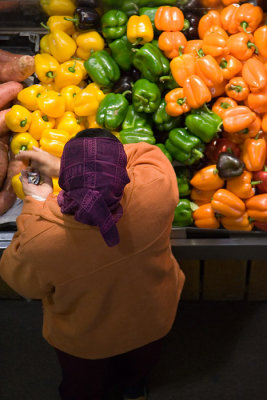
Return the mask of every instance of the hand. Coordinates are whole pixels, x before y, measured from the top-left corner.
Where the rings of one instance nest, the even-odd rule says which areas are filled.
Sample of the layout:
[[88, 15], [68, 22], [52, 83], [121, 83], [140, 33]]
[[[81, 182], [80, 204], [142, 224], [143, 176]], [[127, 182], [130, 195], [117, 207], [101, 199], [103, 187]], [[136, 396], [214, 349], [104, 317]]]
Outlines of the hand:
[[44, 176], [42, 177], [43, 183], [37, 185], [32, 183], [28, 183], [28, 175], [26, 170], [21, 170], [21, 175], [22, 179], [21, 179], [23, 190], [26, 196], [30, 196], [34, 195], [39, 196], [45, 199], [47, 198], [49, 194], [53, 192], [53, 185], [52, 180], [50, 177]]
[[59, 176], [60, 164], [60, 158], [56, 157], [45, 151], [44, 151], [37, 147], [33, 146], [32, 150], [21, 151], [14, 157], [18, 160], [23, 160], [21, 161], [30, 160], [31, 162], [31, 168], [39, 171], [42, 176], [57, 177]]

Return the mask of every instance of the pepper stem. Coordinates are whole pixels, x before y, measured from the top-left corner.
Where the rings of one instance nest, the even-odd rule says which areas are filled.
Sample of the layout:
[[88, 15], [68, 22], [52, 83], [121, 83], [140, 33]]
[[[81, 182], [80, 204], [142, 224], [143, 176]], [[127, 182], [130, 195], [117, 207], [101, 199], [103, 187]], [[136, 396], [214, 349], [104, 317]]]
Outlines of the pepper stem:
[[47, 25], [43, 22], [42, 22], [39, 24], [47, 30], [50, 31], [50, 28], [47, 26], [49, 25]]
[[264, 165], [263, 170], [265, 172], [267, 172], [267, 165]]
[[255, 140], [259, 139], [259, 138], [261, 131], [260, 133], [260, 130], [254, 138]]
[[230, 85], [229, 90], [232, 90], [237, 92], [238, 93], [242, 92], [243, 88], [241, 85]]
[[228, 108], [232, 107], [229, 103], [225, 102], [221, 102], [223, 103], [220, 103], [220, 107], [224, 109], [228, 109]]
[[251, 186], [254, 186], [262, 183], [262, 180], [257, 180], [259, 181], [251, 181]]
[[205, 56], [205, 54], [203, 50], [201, 49], [200, 48], [197, 52], [197, 53], [200, 58]]
[[123, 96], [127, 96], [125, 95], [130, 94], [133, 92], [131, 90], [127, 90], [123, 92], [122, 95]]
[[26, 145], [22, 145], [20, 148], [21, 151], [23, 151], [27, 150], [27, 146]]
[[240, 24], [240, 25], [246, 33], [249, 33], [247, 30], [248, 25], [249, 26], [248, 22], [244, 21], [243, 20]]
[[20, 127], [25, 127], [27, 123], [27, 118], [25, 118], [25, 119], [20, 121]]
[[140, 43], [141, 45], [141, 43], [143, 39], [143, 38], [140, 37], [135, 39], [137, 40], [133, 43], [132, 42], [132, 46], [138, 46]]
[[179, 105], [183, 105], [186, 101], [186, 97], [182, 98], [177, 99], [177, 104]]
[[149, 101], [149, 100], [145, 98], [145, 97], [138, 94], [133, 95], [144, 103], [148, 103]]
[[77, 72], [76, 71], [75, 66], [76, 66], [76, 62], [75, 60], [73, 66], [69, 67], [68, 70], [73, 73]]
[[54, 78], [57, 76], [52, 72], [54, 71], [48, 71], [46, 74], [47, 77], [50, 78]]
[[204, 156], [202, 152], [196, 149], [193, 149], [192, 152], [192, 154], [198, 157], [198, 159], [203, 158], [203, 156]]
[[182, 31], [183, 31], [187, 30], [190, 26], [190, 23], [188, 19], [184, 19], [184, 25], [182, 29]]
[[226, 59], [224, 58], [223, 58], [220, 63], [219, 66], [223, 69], [227, 68], [227, 66], [228, 64]]
[[76, 18], [64, 17], [64, 20], [70, 21], [74, 23], [76, 25], [78, 22], [79, 24], [79, 19], [77, 16]]
[[49, 120], [47, 115], [43, 115], [42, 118], [45, 122], [48, 122]]
[[254, 47], [255, 49], [255, 54], [259, 54], [258, 48], [257, 47], [253, 42], [249, 41], [247, 43], [247, 47], [249, 48]]

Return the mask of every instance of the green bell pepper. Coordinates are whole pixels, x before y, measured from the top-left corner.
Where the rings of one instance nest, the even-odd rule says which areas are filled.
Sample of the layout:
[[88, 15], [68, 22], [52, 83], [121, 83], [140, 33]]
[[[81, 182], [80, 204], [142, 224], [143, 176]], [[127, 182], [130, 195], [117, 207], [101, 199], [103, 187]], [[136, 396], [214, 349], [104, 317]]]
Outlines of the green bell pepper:
[[118, 39], [109, 43], [109, 47], [111, 50], [112, 57], [122, 70], [128, 71], [131, 67], [133, 65], [133, 61], [134, 53], [132, 50], [133, 46], [132, 45], [128, 40], [126, 35]]
[[116, 62], [108, 52], [104, 50], [93, 52], [89, 59], [84, 62], [85, 68], [90, 78], [101, 87], [111, 87], [120, 77], [120, 68]]
[[166, 92], [174, 89], [178, 87], [179, 87], [177, 83], [174, 79], [171, 73], [169, 75], [165, 76], [161, 76], [159, 79], [159, 85], [160, 89], [162, 92]]
[[134, 1], [135, 0], [102, 0], [102, 4], [101, 4], [104, 10], [115, 9], [121, 10], [126, 13], [129, 18], [132, 15], [137, 15], [139, 10], [138, 0]]
[[153, 132], [150, 128], [146, 127], [139, 127], [141, 126], [133, 128], [128, 128], [120, 131], [120, 139], [123, 144], [136, 143], [141, 142], [145, 142], [151, 144], [155, 144], [156, 140], [154, 136], [153, 137]]
[[193, 215], [192, 217], [193, 211], [197, 210], [197, 205], [189, 200], [187, 199], [180, 199], [178, 204], [176, 207], [174, 214], [173, 225], [175, 226], [184, 227], [192, 225], [193, 221]]
[[152, 113], [156, 111], [160, 105], [161, 99], [161, 94], [160, 90], [156, 84], [146, 79], [139, 79], [134, 83], [133, 87], [132, 102], [134, 109], [138, 112]]
[[96, 116], [96, 122], [100, 125], [108, 129], [113, 130], [119, 127], [122, 123], [126, 115], [129, 104], [127, 100], [123, 94], [108, 93], [101, 102], [98, 108]]
[[137, 2], [139, 5], [139, 7], [151, 7], [164, 6], [168, 5], [172, 6], [176, 5], [177, 1], [178, 0], [137, 0]]
[[139, 127], [147, 127], [151, 129], [149, 121], [149, 114], [143, 113], [138, 113], [134, 108], [132, 104], [128, 107], [127, 113], [124, 120], [122, 124], [122, 129], [124, 130], [125, 129]]
[[143, 7], [139, 9], [139, 15], [147, 15], [151, 21], [153, 27], [154, 33], [154, 34], [159, 35], [161, 32], [155, 28], [155, 16], [157, 11], [159, 7]]
[[213, 139], [217, 132], [221, 131], [222, 120], [217, 114], [210, 110], [207, 106], [203, 106], [203, 107], [196, 109], [191, 110], [189, 114], [185, 117], [185, 124], [188, 129], [202, 140], [203, 142], [208, 143]]
[[174, 159], [186, 165], [191, 165], [204, 156], [205, 145], [201, 141], [198, 137], [195, 136], [185, 128], [175, 128], [169, 132], [168, 138], [165, 143], [165, 147], [170, 153]]
[[173, 159], [171, 155], [167, 150], [164, 144], [162, 143], [157, 143], [156, 146], [160, 148], [165, 155], [169, 160], [171, 163], [173, 160]]
[[110, 10], [102, 15], [101, 20], [102, 33], [105, 38], [110, 40], [114, 40], [119, 38], [126, 34], [127, 23], [128, 19], [127, 15], [122, 11], [121, 10], [113, 9], [114, 10]]
[[166, 108], [166, 103], [165, 99], [162, 99], [160, 104], [157, 110], [153, 115], [153, 120], [156, 125], [156, 129], [160, 131], [167, 131], [167, 132], [179, 126], [181, 122], [181, 117], [172, 117], [168, 115], [165, 108]]
[[184, 197], [189, 195], [191, 191], [190, 186], [190, 173], [188, 168], [183, 166], [180, 166], [175, 168], [176, 175], [177, 179], [179, 194], [180, 198]]
[[150, 43], [147, 43], [140, 48], [141, 49], [136, 49], [133, 59], [133, 64], [141, 73], [142, 78], [147, 79], [152, 82], [157, 82], [161, 76], [169, 74], [170, 68], [169, 61], [158, 48], [154, 45]]

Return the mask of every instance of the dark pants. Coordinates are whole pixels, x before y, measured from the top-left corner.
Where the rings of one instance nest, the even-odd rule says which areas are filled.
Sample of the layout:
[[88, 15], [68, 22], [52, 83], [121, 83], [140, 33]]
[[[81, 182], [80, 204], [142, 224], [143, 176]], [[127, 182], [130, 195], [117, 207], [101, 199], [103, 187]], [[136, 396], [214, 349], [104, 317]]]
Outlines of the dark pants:
[[[57, 356], [62, 369], [62, 381], [59, 390], [62, 400], [101, 400], [105, 399], [108, 391], [113, 386], [126, 390], [127, 388], [138, 389], [157, 361], [159, 357], [163, 339], [161, 339], [147, 345], [129, 352], [109, 358], [92, 360], [75, 357], [56, 349]], [[129, 397], [136, 397], [130, 391]]]

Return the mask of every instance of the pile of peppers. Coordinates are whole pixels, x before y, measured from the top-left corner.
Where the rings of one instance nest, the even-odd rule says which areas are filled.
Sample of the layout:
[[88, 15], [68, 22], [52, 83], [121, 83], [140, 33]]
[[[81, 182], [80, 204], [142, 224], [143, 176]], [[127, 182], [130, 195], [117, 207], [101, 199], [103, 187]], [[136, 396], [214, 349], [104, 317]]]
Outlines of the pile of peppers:
[[[124, 144], [143, 141], [159, 147], [173, 165], [176, 173], [180, 199], [176, 209], [173, 224], [178, 227], [193, 226], [205, 229], [223, 229], [249, 231], [253, 229], [267, 230], [267, 29], [262, 8], [253, 4], [227, 0], [92, 0], [41, 0], [40, 5], [49, 18], [41, 24], [46, 31], [40, 41], [40, 51], [35, 57], [35, 83], [19, 92], [18, 101], [6, 115], [6, 124], [14, 134], [11, 144], [13, 153], [37, 146], [61, 158], [65, 143], [79, 131], [86, 128], [101, 127], [107, 128]], [[55, 192], [60, 189], [55, 179]]]

